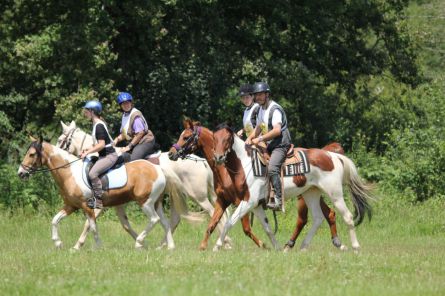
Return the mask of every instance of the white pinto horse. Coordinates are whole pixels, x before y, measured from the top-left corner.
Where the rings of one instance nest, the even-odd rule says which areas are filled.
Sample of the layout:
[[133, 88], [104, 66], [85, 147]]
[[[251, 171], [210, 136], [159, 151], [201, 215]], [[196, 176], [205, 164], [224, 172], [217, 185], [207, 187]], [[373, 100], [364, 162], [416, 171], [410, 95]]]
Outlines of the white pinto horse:
[[[201, 216], [188, 211], [186, 199], [188, 197], [212, 217], [214, 210], [213, 204], [217, 198], [213, 188], [213, 174], [206, 160], [195, 155], [191, 155], [187, 158], [176, 162], [169, 159], [167, 153], [161, 153], [160, 158], [160, 166], [166, 177], [167, 184], [164, 193], [170, 197], [171, 201], [170, 214], [170, 222], [173, 233], [182, 218], [191, 223], [203, 221]], [[93, 143], [92, 137], [76, 126], [76, 122], [73, 121], [68, 125], [61, 121], [63, 132], [59, 137], [56, 146], [61, 148], [75, 155], [79, 155], [83, 149], [91, 147]], [[115, 209], [123, 228], [135, 239], [137, 235], [131, 226], [126, 215], [124, 207], [120, 207]], [[87, 219], [85, 223], [84, 229], [77, 243], [73, 248], [78, 249], [84, 244], [86, 237], [89, 224]], [[218, 224], [217, 228], [220, 233], [223, 229], [223, 224], [227, 220], [228, 214], [224, 213], [221, 223]], [[227, 236], [224, 241], [224, 247], [230, 249], [232, 245], [231, 239]], [[167, 241], [165, 237], [160, 246], [165, 246]], [[99, 216], [102, 211], [96, 209], [96, 215]]]
[[[83, 164], [79, 158], [61, 149], [43, 141], [33, 139], [18, 170], [18, 176], [22, 179], [26, 179], [31, 175], [37, 172], [50, 172], [58, 187], [64, 202], [64, 207], [52, 218], [52, 239], [57, 249], [62, 247], [62, 241], [58, 232], [58, 226], [61, 220], [77, 210], [82, 209], [88, 220], [88, 230], [93, 232], [97, 248], [101, 245], [99, 234], [96, 224], [96, 216], [93, 210], [88, 207], [86, 201], [93, 193], [83, 180]], [[166, 180], [161, 168], [145, 160], [138, 160], [133, 162], [125, 164], [124, 171], [127, 176], [121, 184], [106, 191], [103, 197], [104, 206], [122, 208], [124, 204], [133, 201], [137, 202], [149, 220], [145, 229], [135, 237], [136, 242], [135, 248], [143, 248], [145, 238], [155, 225], [160, 221], [164, 229], [167, 240], [167, 246], [169, 250], [175, 247], [169, 223], [163, 212], [162, 204], [159, 198], [165, 188]]]
[[[313, 216], [314, 221], [302, 244], [302, 249], [306, 249], [324, 219], [320, 204], [320, 198], [323, 192], [329, 197], [342, 217], [348, 228], [353, 250], [359, 250], [360, 246], [355, 231], [354, 217], [345, 203], [343, 191], [343, 184], [347, 185], [350, 189], [352, 200], [356, 210], [355, 217], [357, 226], [361, 223], [366, 213], [370, 218], [372, 213], [369, 201], [374, 199], [370, 193], [370, 187], [364, 184], [358, 175], [356, 167], [351, 159], [343, 155], [319, 149], [298, 149], [306, 151], [307, 157], [311, 167], [310, 172], [300, 177], [284, 177], [284, 192], [285, 198], [295, 197], [302, 195]], [[253, 177], [251, 158], [246, 151], [244, 142], [227, 126], [222, 126], [213, 133], [213, 144], [215, 163], [225, 165], [229, 171], [244, 172], [238, 176], [247, 175], [238, 182], [245, 182], [253, 185], [255, 179], [265, 180], [263, 177]], [[247, 203], [242, 206], [240, 205], [226, 224], [217, 244], [221, 245], [225, 235], [234, 224], [256, 206], [256, 203]], [[266, 182], [257, 181], [258, 186], [262, 186], [263, 190], [257, 188], [257, 192], [265, 191]]]

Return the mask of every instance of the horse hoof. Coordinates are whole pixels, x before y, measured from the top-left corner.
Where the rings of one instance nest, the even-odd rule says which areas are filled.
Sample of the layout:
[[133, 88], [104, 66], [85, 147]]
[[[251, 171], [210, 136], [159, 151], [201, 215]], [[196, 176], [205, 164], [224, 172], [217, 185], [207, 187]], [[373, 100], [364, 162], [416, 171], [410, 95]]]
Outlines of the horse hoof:
[[286, 245], [283, 250], [284, 253], [287, 253], [291, 251], [292, 249], [290, 246]]
[[205, 251], [207, 248], [207, 244], [203, 243], [201, 243], [199, 247], [200, 252], [201, 251]]
[[63, 245], [62, 241], [56, 241], [55, 244], [56, 249], [62, 249]]
[[143, 243], [136, 241], [135, 246], [135, 247], [137, 250], [141, 250], [145, 248], [144, 247]]
[[342, 245], [338, 248], [342, 251], [348, 251], [348, 247], [344, 245]]
[[232, 245], [229, 243], [225, 243], [224, 245], [224, 249], [229, 250], [233, 249], [232, 248]]
[[171, 245], [167, 247], [167, 251], [168, 249], [170, 251], [175, 249], [175, 245]]
[[72, 247], [69, 251], [71, 253], [76, 253], [80, 251], [80, 248], [76, 247]]
[[360, 247], [353, 247], [353, 251], [356, 255], [357, 254], [360, 252]]
[[213, 248], [213, 252], [218, 252], [221, 248], [221, 246], [215, 245]]

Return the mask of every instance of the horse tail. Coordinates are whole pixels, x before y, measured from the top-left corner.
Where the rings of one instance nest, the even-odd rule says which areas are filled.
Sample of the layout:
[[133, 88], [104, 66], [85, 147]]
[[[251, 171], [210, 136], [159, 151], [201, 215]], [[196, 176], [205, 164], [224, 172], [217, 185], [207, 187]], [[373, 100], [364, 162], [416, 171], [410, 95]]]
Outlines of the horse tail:
[[182, 190], [182, 186], [180, 180], [175, 174], [164, 171], [167, 180], [165, 189], [164, 193], [170, 196], [171, 205], [170, 206], [174, 208], [179, 215], [188, 222], [193, 224], [200, 223], [204, 221], [204, 215], [200, 212], [189, 212], [186, 199], [188, 197], [184, 194], [185, 190]]
[[357, 168], [356, 167], [352, 160], [345, 156], [344, 155], [336, 154], [343, 164], [344, 168], [343, 183], [347, 184], [351, 193], [353, 203], [355, 208], [354, 217], [354, 221], [356, 226], [360, 225], [363, 221], [365, 215], [368, 215], [370, 221], [372, 217], [372, 208], [369, 201], [375, 200], [371, 193], [373, 189], [373, 186], [364, 183], [358, 174]]

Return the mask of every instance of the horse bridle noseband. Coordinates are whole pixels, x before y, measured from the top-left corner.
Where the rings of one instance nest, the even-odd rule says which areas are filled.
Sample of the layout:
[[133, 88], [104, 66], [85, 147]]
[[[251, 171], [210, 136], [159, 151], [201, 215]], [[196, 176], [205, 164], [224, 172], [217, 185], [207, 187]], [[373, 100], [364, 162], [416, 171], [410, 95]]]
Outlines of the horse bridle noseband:
[[[171, 146], [177, 150], [177, 154], [178, 154], [180, 158], [185, 159], [187, 155], [191, 153], [196, 149], [201, 131], [202, 130], [201, 126], [194, 126], [194, 128], [192, 132], [192, 134], [185, 142], [182, 146], [182, 147], [176, 143]], [[186, 130], [190, 130], [192, 129], [188, 129]]]

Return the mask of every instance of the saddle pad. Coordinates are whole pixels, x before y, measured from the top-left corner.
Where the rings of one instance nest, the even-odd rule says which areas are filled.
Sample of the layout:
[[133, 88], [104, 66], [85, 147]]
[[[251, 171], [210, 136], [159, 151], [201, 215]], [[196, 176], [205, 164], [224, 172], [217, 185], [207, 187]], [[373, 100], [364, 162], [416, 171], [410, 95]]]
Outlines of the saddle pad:
[[299, 175], [306, 174], [310, 172], [310, 165], [305, 151], [297, 151], [300, 159], [301, 160], [295, 163], [289, 164], [288, 164], [283, 167], [283, 175], [286, 176], [294, 176]]
[[252, 149], [252, 156], [251, 156], [253, 175], [256, 177], [264, 177], [266, 174], [266, 167], [263, 163], [259, 156], [260, 155], [257, 149]]
[[[110, 170], [105, 174], [100, 177], [101, 178], [103, 190], [115, 189], [120, 188], [126, 185], [128, 178], [126, 170], [125, 165], [123, 165], [116, 169]], [[88, 175], [88, 173], [92, 165], [93, 165], [91, 159], [87, 157], [83, 160], [82, 178], [87, 187], [91, 189], [91, 184]]]

